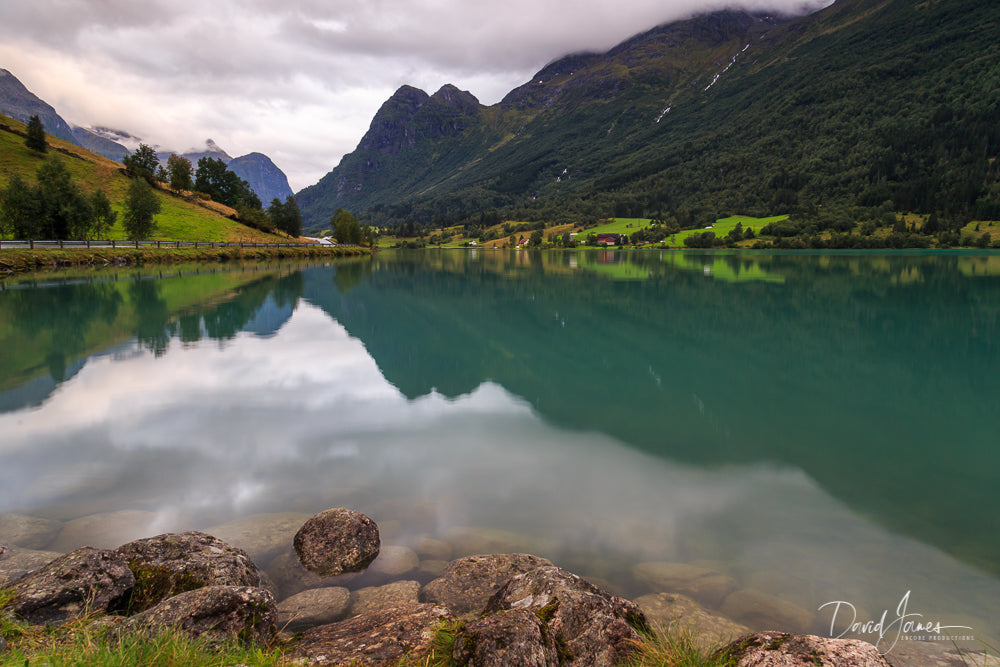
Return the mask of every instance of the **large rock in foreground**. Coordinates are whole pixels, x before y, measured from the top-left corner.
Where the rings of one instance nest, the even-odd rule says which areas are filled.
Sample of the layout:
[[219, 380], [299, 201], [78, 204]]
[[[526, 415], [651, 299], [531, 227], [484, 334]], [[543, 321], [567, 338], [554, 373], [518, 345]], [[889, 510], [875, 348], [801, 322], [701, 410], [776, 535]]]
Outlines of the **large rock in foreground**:
[[729, 660], [732, 664], [743, 667], [891, 667], [889, 663], [872, 644], [856, 640], [825, 638], [813, 635], [797, 635], [775, 632], [760, 632], [740, 638], [717, 652], [713, 657]]
[[141, 612], [174, 595], [208, 586], [240, 586], [257, 587], [261, 582], [256, 566], [246, 552], [202, 532], [192, 531], [180, 534], [164, 534], [134, 541], [120, 547], [115, 551], [127, 562], [135, 577], [136, 583], [129, 610], [133, 613]]
[[458, 616], [479, 613], [494, 594], [513, 577], [540, 567], [553, 565], [550, 561], [530, 554], [492, 554], [470, 556], [452, 561], [445, 568], [441, 576], [425, 585], [419, 594], [422, 602], [443, 604]]
[[11, 582], [31, 572], [38, 570], [64, 554], [56, 552], [31, 550], [14, 547], [6, 547], [0, 546], [0, 584]]
[[324, 576], [332, 576], [364, 570], [379, 554], [380, 542], [378, 527], [370, 518], [359, 512], [343, 508], [336, 508], [324, 511], [307, 520], [295, 535], [293, 542], [295, 550], [304, 568]]
[[419, 582], [403, 580], [376, 587], [365, 587], [352, 592], [348, 615], [353, 616], [362, 615], [395, 607], [411, 605], [418, 602]]
[[252, 643], [262, 643], [271, 637], [275, 631], [276, 609], [274, 598], [270, 592], [260, 588], [225, 586], [209, 586], [174, 596], [148, 610], [129, 619], [119, 626], [118, 631], [125, 633], [141, 631], [154, 635], [164, 628], [178, 629], [194, 638], [201, 638], [212, 645], [235, 639]]
[[452, 657], [459, 665], [477, 667], [556, 667], [559, 663], [559, 653], [554, 637], [538, 614], [525, 609], [518, 609], [500, 614], [496, 614], [469, 622], [456, 633]]
[[288, 657], [292, 661], [307, 659], [309, 665], [394, 665], [404, 656], [416, 660], [430, 652], [434, 633], [441, 622], [453, 618], [446, 608], [430, 604], [412, 604], [360, 616], [337, 623], [317, 627], [306, 631], [302, 639]]
[[527, 609], [538, 615], [560, 649], [560, 662], [572, 661], [575, 667], [613, 665], [621, 663], [635, 648], [635, 642], [641, 638], [636, 630], [648, 629], [644, 614], [635, 603], [603, 591], [576, 575], [555, 566], [546, 566], [514, 577], [490, 599], [484, 610], [483, 615], [514, 609]]
[[9, 609], [33, 624], [62, 623], [92, 611], [104, 612], [118, 608], [133, 588], [135, 580], [125, 560], [113, 551], [103, 551], [88, 546], [64, 555], [17, 581], [13, 587], [15, 596]]

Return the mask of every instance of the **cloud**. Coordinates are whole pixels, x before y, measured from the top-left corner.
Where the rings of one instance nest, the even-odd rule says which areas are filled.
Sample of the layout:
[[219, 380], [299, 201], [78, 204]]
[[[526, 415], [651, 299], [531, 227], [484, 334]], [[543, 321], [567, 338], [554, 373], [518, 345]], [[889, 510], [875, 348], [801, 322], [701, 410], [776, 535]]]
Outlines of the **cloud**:
[[131, 132], [154, 144], [182, 150], [211, 137], [233, 156], [258, 151], [268, 154], [287, 174], [295, 191], [315, 182], [357, 144], [380, 105], [403, 83], [433, 92], [447, 82], [469, 91], [490, 105], [550, 61], [573, 51], [605, 50], [632, 35], [662, 23], [735, 4], [747, 8], [799, 12], [829, 4], [829, 0], [635, 0], [619, 3], [591, 0], [509, 0], [498, 5], [447, 0], [335, 0], [268, 0], [200, 2], [193, 0], [37, 0], [31, 3], [17, 1], [0, 4], [0, 63], [71, 122], [82, 125], [108, 125]]

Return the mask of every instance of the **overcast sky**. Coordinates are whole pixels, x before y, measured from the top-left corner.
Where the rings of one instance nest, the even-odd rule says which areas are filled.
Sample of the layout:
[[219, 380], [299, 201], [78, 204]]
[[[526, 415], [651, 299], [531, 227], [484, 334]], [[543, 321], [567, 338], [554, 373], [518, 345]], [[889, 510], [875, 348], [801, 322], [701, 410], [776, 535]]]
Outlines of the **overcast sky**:
[[565, 54], [586, 50], [603, 51], [632, 35], [663, 23], [727, 5], [798, 13], [828, 4], [833, 0], [507, 0], [487, 3], [479, 0], [77, 0], [1, 0], [0, 5], [0, 67], [11, 71], [27, 88], [53, 106], [70, 123], [86, 126], [104, 125], [129, 132], [163, 148], [185, 151], [212, 138], [233, 157], [256, 151], [266, 153], [287, 175], [294, 191], [314, 183], [354, 149], [381, 104], [403, 83], [433, 92], [448, 82], [473, 93], [483, 104], [493, 104], [549, 62]]

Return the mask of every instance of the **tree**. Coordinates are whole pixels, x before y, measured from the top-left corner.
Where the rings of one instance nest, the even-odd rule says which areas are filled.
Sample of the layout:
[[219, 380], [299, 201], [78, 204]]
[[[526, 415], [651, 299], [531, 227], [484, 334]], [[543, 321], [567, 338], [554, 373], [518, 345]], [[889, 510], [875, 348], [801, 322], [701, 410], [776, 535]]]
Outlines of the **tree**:
[[364, 225], [361, 230], [361, 240], [363, 244], [373, 248], [376, 245], [378, 237], [378, 230], [368, 225]]
[[40, 203], [39, 225], [37, 231], [38, 235], [43, 238], [56, 239], [86, 238], [89, 233], [94, 214], [90, 201], [73, 181], [71, 175], [61, 159], [53, 155], [41, 165], [37, 172], [37, 197]]
[[118, 213], [112, 209], [110, 200], [102, 190], [96, 190], [91, 196], [90, 201], [93, 213], [93, 221], [91, 227], [91, 232], [95, 238], [99, 239], [107, 235], [107, 233], [117, 220]]
[[262, 209], [260, 200], [250, 187], [247, 181], [240, 179], [238, 175], [231, 171], [222, 160], [208, 157], [203, 157], [198, 160], [198, 165], [195, 173], [194, 190], [208, 194], [215, 201], [234, 208], [240, 204], [255, 209]]
[[154, 216], [161, 211], [161, 205], [150, 185], [144, 179], [138, 178], [131, 182], [125, 203], [125, 215], [123, 223], [127, 236], [130, 240], [143, 240], [149, 238], [155, 229]]
[[145, 144], [140, 144], [135, 153], [126, 156], [123, 160], [127, 175], [134, 178], [141, 177], [151, 184], [155, 178], [159, 161], [155, 151], [149, 146]]
[[11, 234], [14, 238], [25, 239], [37, 237], [37, 228], [41, 212], [37, 192], [16, 173], [11, 178], [6, 189], [0, 191], [0, 233]]
[[286, 233], [290, 236], [295, 237], [301, 236], [302, 224], [301, 213], [293, 196], [289, 195], [283, 203], [277, 198], [273, 199], [268, 209], [268, 214], [274, 227]]
[[192, 163], [187, 159], [174, 153], [169, 156], [167, 163], [167, 169], [170, 186], [174, 191], [189, 190], [193, 189], [192, 174]]
[[331, 220], [334, 231], [334, 236], [340, 244], [344, 244], [355, 245], [361, 242], [362, 231], [359, 223], [353, 215], [341, 208], [337, 208]]
[[47, 147], [46, 136], [43, 124], [38, 115], [32, 115], [29, 119], [27, 126], [27, 136], [24, 144], [30, 149], [42, 153], [47, 152]]
[[529, 238], [529, 247], [537, 247], [542, 244], [543, 236], [542, 231], [535, 229], [531, 234]]

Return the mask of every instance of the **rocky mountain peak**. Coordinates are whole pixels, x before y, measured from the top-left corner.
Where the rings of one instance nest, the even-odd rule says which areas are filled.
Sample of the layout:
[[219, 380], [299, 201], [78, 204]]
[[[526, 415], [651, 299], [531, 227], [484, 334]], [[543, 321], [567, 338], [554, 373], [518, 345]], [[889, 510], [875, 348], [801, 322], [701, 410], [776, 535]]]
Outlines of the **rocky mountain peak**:
[[430, 97], [431, 99], [445, 106], [453, 108], [467, 114], [472, 113], [476, 113], [481, 107], [479, 100], [468, 91], [463, 91], [451, 84], [446, 84]]

